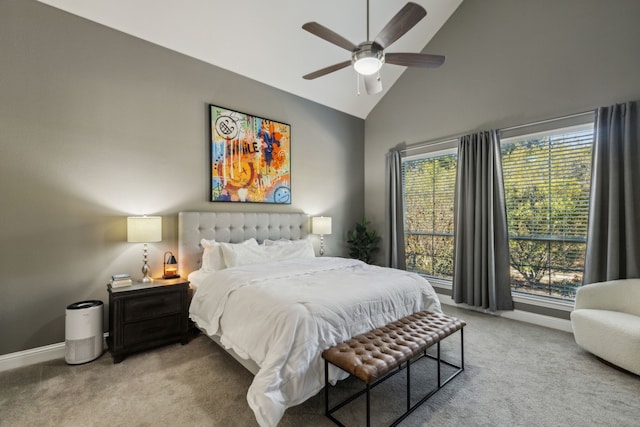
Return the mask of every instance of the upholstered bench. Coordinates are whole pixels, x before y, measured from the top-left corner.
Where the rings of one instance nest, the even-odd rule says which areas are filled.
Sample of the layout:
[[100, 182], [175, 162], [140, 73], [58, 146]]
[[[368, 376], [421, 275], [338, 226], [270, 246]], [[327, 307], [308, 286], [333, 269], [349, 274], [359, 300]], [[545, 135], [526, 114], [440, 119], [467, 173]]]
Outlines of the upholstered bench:
[[[370, 427], [370, 392], [372, 388], [406, 367], [407, 375], [407, 410], [391, 424], [393, 426], [400, 422], [464, 369], [463, 342], [463, 327], [467, 324], [462, 320], [439, 313], [421, 311], [410, 315], [387, 325], [357, 336], [323, 351], [322, 356], [325, 360], [325, 414], [338, 425], [343, 425], [332, 414], [366, 392], [366, 424]], [[412, 407], [411, 403], [411, 383], [410, 370], [411, 364], [422, 357], [428, 357], [437, 360], [437, 386]], [[353, 375], [365, 383], [366, 388], [353, 395], [331, 408], [329, 404], [329, 363]], [[458, 366], [440, 359], [440, 341], [460, 330], [461, 362]], [[441, 362], [456, 369], [445, 381], [441, 381]], [[427, 354], [427, 349], [436, 343], [437, 347], [436, 357]]]

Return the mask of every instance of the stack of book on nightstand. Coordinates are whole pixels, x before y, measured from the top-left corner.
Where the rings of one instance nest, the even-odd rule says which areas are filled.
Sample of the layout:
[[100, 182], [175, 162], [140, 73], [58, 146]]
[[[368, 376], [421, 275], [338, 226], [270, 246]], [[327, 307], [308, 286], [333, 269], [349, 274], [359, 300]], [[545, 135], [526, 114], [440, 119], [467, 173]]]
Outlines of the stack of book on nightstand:
[[117, 275], [112, 275], [112, 279], [110, 282], [111, 287], [114, 288], [123, 287], [132, 285], [132, 280], [129, 274], [115, 274]]

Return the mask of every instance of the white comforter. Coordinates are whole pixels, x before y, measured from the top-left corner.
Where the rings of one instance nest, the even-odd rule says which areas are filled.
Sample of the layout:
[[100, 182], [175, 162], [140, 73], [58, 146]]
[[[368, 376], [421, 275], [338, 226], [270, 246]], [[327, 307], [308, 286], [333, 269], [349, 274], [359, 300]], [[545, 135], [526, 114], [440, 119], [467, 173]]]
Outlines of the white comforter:
[[[254, 360], [260, 369], [248, 391], [247, 400], [261, 426], [276, 426], [287, 408], [301, 403], [321, 390], [324, 385], [324, 366], [320, 355], [323, 350], [356, 335], [383, 325], [414, 312], [422, 310], [441, 311], [439, 301], [431, 285], [419, 275], [395, 269], [371, 266], [356, 260], [340, 258], [324, 257], [320, 258], [306, 258], [231, 268], [211, 273], [197, 272], [188, 276], [196, 288], [190, 308], [190, 318], [209, 335], [219, 335], [223, 345], [234, 350], [242, 357]], [[329, 372], [332, 383], [347, 376], [336, 369]]]

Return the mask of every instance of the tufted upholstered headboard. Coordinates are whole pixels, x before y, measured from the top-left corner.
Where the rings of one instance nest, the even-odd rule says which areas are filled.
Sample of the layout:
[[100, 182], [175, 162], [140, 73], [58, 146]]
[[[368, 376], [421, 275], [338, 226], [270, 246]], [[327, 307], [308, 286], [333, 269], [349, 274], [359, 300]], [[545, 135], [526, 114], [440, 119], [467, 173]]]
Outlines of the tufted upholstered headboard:
[[302, 213], [253, 213], [231, 212], [180, 212], [178, 224], [178, 264], [180, 276], [185, 277], [190, 273], [200, 268], [203, 249], [200, 243], [202, 238], [215, 240], [221, 242], [237, 243], [253, 237], [260, 242], [269, 239], [273, 240], [282, 239], [299, 240], [307, 237], [309, 230], [309, 215]]

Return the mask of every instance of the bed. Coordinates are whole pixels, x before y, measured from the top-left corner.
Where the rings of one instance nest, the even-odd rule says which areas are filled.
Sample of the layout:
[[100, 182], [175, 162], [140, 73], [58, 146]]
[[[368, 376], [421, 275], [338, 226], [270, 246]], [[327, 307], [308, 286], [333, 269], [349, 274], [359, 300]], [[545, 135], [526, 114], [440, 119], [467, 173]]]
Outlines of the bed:
[[[190, 317], [202, 331], [255, 375], [247, 394], [247, 400], [260, 426], [276, 426], [287, 408], [301, 403], [319, 392], [324, 386], [324, 366], [320, 355], [323, 350], [359, 334], [384, 325], [414, 312], [425, 310], [441, 312], [437, 295], [427, 280], [415, 274], [393, 269], [368, 265], [356, 260], [334, 257], [315, 257], [312, 244], [308, 237], [309, 216], [301, 213], [180, 212], [179, 217], [179, 267], [181, 274], [187, 275], [195, 289], [190, 308]], [[329, 373], [332, 384], [347, 375], [333, 368]]]

